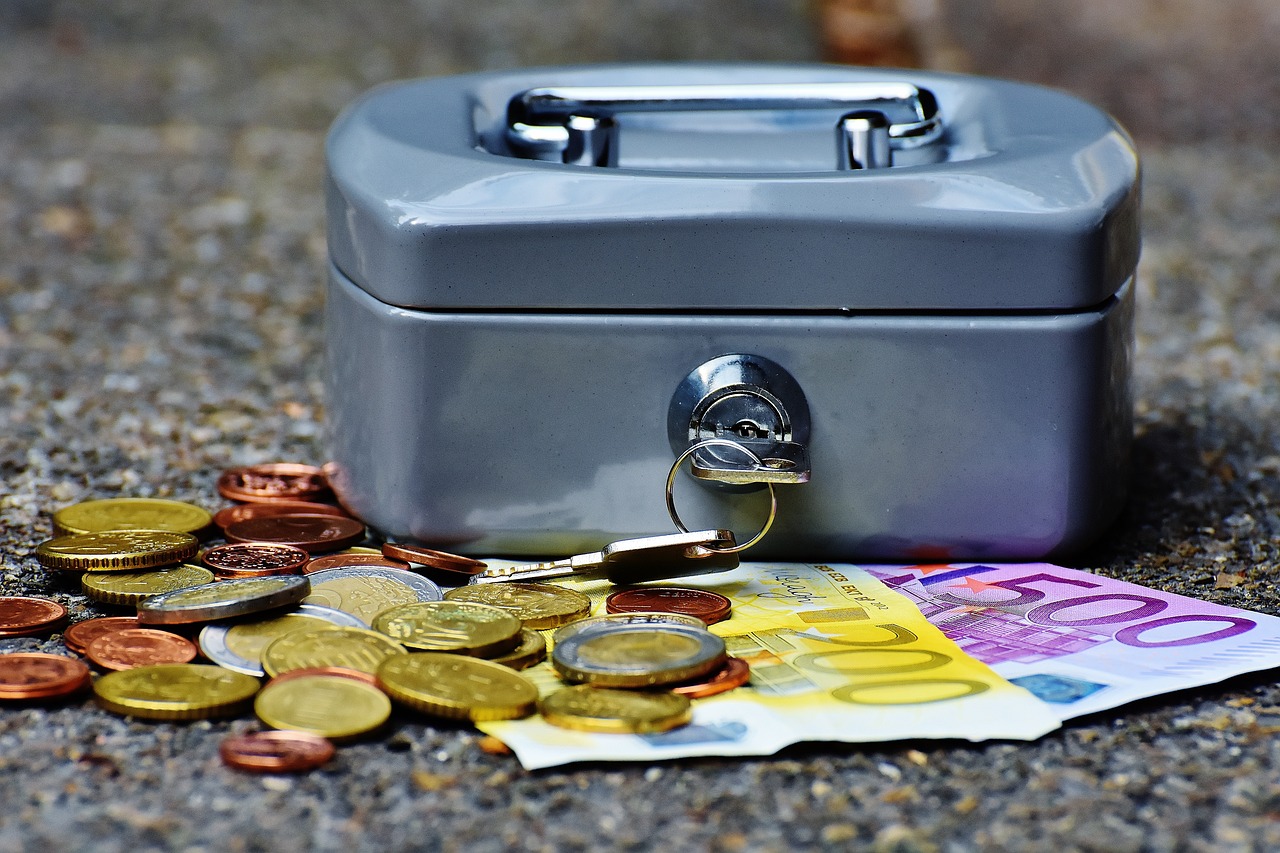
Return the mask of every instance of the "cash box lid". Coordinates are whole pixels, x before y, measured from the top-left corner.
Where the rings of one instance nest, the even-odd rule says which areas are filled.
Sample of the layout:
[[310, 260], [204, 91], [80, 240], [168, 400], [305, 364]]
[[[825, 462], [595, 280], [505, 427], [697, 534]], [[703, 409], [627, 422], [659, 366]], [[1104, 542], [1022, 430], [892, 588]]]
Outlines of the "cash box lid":
[[[328, 247], [335, 266], [372, 296], [390, 305], [427, 310], [558, 311], [1067, 311], [1101, 304], [1132, 275], [1138, 256], [1138, 161], [1131, 140], [1111, 118], [1076, 98], [1045, 88], [960, 75], [811, 66], [673, 64], [528, 69], [389, 84], [367, 93], [338, 117], [327, 140]], [[682, 117], [688, 127], [661, 127], [662, 113], [619, 110], [611, 164], [594, 165], [526, 159], [509, 140], [514, 97], [537, 87], [724, 86], [904, 82], [919, 87], [935, 102], [940, 124], [925, 156], [907, 151], [882, 168], [838, 170], [830, 131], [842, 114], [752, 109], [731, 118], [704, 112]]]

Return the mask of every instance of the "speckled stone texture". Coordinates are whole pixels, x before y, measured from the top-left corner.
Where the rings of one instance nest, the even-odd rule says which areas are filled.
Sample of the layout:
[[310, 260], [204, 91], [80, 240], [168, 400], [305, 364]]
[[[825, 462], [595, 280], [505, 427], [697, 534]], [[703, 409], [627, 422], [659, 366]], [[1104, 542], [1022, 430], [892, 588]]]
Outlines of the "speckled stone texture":
[[[639, 58], [817, 58], [805, 3], [760, 0], [507, 2], [114, 2], [11, 0], [0, 8], [0, 592], [52, 595], [80, 617], [102, 613], [70, 584], [39, 569], [32, 551], [50, 532], [49, 512], [80, 499], [127, 495], [174, 497], [217, 508], [216, 474], [231, 465], [278, 459], [323, 462], [321, 138], [329, 119], [353, 95], [384, 78], [521, 64]], [[61, 706], [0, 707], [0, 851], [301, 850], [871, 849], [878, 850], [1258, 850], [1280, 848], [1280, 687], [1261, 674], [1079, 720], [1034, 744], [906, 743], [865, 747], [813, 745], [761, 760], [694, 760], [659, 766], [591, 766], [528, 774], [511, 756], [484, 750], [476, 731], [403, 715], [384, 739], [343, 747], [330, 767], [298, 778], [245, 776], [222, 767], [216, 749], [226, 732], [250, 729], [252, 720], [176, 725], [125, 721], [78, 699]], [[1107, 537], [1074, 564], [1127, 580], [1230, 605], [1280, 613], [1280, 440], [1280, 156], [1273, 136], [1183, 137], [1135, 113], [1145, 160], [1145, 249], [1140, 271], [1136, 472], [1130, 507]], [[1133, 66], [1095, 51], [1068, 75], [1001, 57], [1000, 71], [1105, 92]], [[1144, 86], [1194, 85], [1151, 46]], [[0, 651], [63, 648], [56, 638], [0, 640]], [[969, 57], [976, 71], [992, 64], [981, 52]]]

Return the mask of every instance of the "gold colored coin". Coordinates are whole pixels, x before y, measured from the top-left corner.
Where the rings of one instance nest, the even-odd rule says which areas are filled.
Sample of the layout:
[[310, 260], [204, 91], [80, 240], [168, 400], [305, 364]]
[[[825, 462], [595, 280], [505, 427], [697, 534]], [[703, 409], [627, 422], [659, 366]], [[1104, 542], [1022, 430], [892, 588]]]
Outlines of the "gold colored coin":
[[145, 529], [198, 534], [212, 526], [212, 516], [206, 510], [191, 504], [172, 500], [145, 498], [111, 498], [82, 502], [59, 510], [53, 514], [54, 533], [59, 536], [109, 531]]
[[539, 701], [538, 709], [548, 724], [572, 730], [603, 733], [632, 734], [663, 732], [689, 723], [692, 718], [692, 705], [687, 698], [672, 693], [610, 689], [579, 685], [554, 692]]
[[41, 565], [50, 568], [71, 571], [135, 571], [176, 564], [194, 556], [198, 549], [198, 539], [189, 533], [158, 530], [120, 530], [60, 536], [42, 543], [37, 549], [36, 556]]
[[189, 564], [183, 564], [176, 567], [137, 572], [88, 572], [81, 576], [82, 591], [90, 598], [103, 603], [121, 605], [134, 605], [146, 598], [168, 592], [212, 583], [215, 579], [213, 574], [205, 568]]
[[515, 648], [504, 654], [488, 657], [492, 662], [497, 663], [515, 670], [522, 670], [535, 665], [546, 659], [547, 653], [547, 644], [545, 638], [539, 632], [526, 627], [521, 629], [520, 638], [520, 644]]
[[484, 657], [505, 653], [520, 643], [521, 621], [504, 609], [468, 602], [437, 601], [412, 603], [394, 607], [379, 614], [372, 623], [373, 629], [397, 640], [409, 649], [463, 654]]
[[274, 640], [291, 632], [337, 626], [367, 628], [368, 626], [346, 613], [315, 605], [300, 604], [293, 611], [259, 621], [239, 621], [205, 625], [199, 634], [199, 644], [202, 653], [213, 662], [235, 671], [260, 677], [265, 674], [261, 664], [262, 651]]
[[262, 666], [267, 675], [272, 677], [296, 669], [320, 667], [343, 667], [373, 674], [387, 658], [407, 654], [404, 646], [390, 637], [372, 630], [348, 627], [329, 627], [290, 632], [269, 643], [262, 652]]
[[262, 689], [254, 703], [254, 710], [263, 723], [272, 728], [307, 732], [334, 740], [351, 739], [375, 730], [385, 723], [391, 712], [391, 701], [379, 688], [350, 678], [317, 675], [300, 677], [277, 683], [271, 683]]
[[531, 681], [502, 665], [466, 656], [425, 652], [389, 658], [378, 668], [377, 675], [379, 683], [391, 698], [424, 713], [446, 718], [476, 722], [524, 717], [533, 712], [537, 698], [537, 689]]
[[238, 714], [247, 707], [260, 686], [256, 678], [211, 665], [187, 664], [175, 664], [142, 667], [106, 674], [92, 685], [99, 704], [107, 710], [118, 714], [156, 720], [189, 720]]
[[504, 582], [463, 586], [445, 593], [445, 600], [476, 602], [508, 610], [523, 622], [526, 627], [538, 630], [555, 628], [588, 616], [592, 605], [590, 598], [580, 592], [545, 583]]

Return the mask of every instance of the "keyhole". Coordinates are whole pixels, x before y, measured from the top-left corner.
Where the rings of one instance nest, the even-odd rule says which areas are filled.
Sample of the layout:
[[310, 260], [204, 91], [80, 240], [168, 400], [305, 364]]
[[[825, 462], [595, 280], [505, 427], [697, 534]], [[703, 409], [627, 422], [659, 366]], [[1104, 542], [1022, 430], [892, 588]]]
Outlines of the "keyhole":
[[739, 437], [745, 439], [765, 439], [769, 438], [769, 431], [761, 425], [748, 419], [742, 419], [731, 427], [730, 431]]

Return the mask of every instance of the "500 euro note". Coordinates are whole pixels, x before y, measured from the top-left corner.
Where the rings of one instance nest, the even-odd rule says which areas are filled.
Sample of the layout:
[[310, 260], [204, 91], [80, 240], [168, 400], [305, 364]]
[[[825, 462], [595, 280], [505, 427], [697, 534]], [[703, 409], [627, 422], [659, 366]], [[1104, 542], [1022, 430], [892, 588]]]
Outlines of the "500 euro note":
[[[752, 671], [750, 684], [726, 694], [695, 701], [693, 723], [671, 732], [647, 735], [594, 734], [553, 727], [537, 716], [521, 720], [479, 723], [480, 729], [504, 741], [530, 770], [579, 761], [655, 760], [704, 755], [767, 755], [800, 741], [872, 742], [911, 738], [1034, 739], [1060, 726], [1058, 717], [1030, 693], [1012, 685], [966, 654], [923, 618], [914, 605], [864, 571], [853, 566], [754, 563], [723, 573], [682, 580], [679, 584], [713, 590], [732, 599], [733, 617], [710, 628], [725, 639], [729, 652], [750, 662]], [[592, 596], [597, 614], [603, 613], [603, 597], [615, 589], [605, 581], [563, 582]], [[548, 662], [528, 671], [544, 693], [564, 686]]]
[[1180, 596], [1080, 571], [1047, 564], [973, 565], [864, 566], [892, 588], [912, 599], [926, 618], [967, 652], [1011, 681], [1035, 693], [1063, 720], [1167, 692], [1213, 683], [1242, 673], [1280, 666], [1280, 619]]

